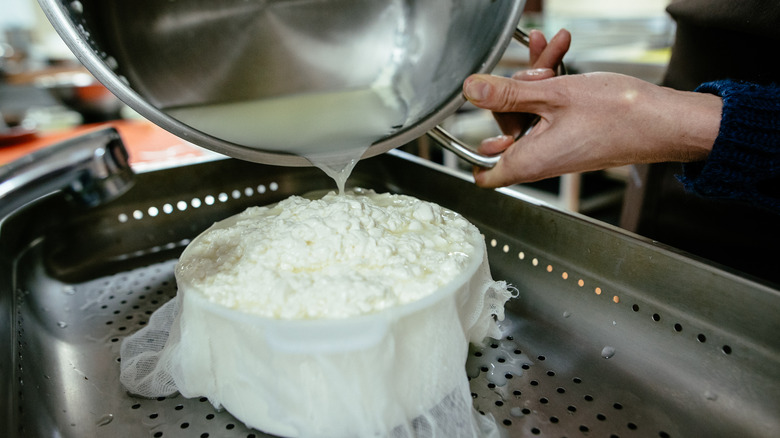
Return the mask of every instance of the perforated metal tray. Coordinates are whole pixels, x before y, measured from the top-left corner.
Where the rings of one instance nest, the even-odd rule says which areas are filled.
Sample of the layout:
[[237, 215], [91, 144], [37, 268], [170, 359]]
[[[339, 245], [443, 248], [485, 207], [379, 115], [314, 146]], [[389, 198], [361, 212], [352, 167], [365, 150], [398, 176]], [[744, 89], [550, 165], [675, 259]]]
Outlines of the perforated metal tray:
[[[486, 235], [493, 278], [509, 280], [521, 295], [508, 303], [508, 317], [503, 323], [506, 335], [483, 349], [471, 348], [467, 366], [475, 408], [493, 415], [509, 436], [604, 437], [777, 436], [780, 426], [780, 297], [779, 291], [590, 219], [558, 211], [508, 193], [483, 190], [442, 168], [395, 152], [361, 162], [350, 180], [351, 185], [403, 193], [434, 201], [465, 215]], [[52, 196], [0, 222], [0, 349], [0, 436], [263, 437], [264, 433], [248, 429], [226, 412], [217, 412], [205, 399], [186, 399], [180, 396], [151, 400], [128, 396], [118, 382], [119, 345], [123, 337], [144, 326], [153, 311], [177, 293], [172, 266], [188, 241], [215, 221], [254, 205], [275, 202], [288, 196], [333, 187], [333, 182], [316, 169], [269, 167], [230, 159], [140, 174], [134, 189], [112, 203], [91, 210], [75, 209], [60, 195]]]

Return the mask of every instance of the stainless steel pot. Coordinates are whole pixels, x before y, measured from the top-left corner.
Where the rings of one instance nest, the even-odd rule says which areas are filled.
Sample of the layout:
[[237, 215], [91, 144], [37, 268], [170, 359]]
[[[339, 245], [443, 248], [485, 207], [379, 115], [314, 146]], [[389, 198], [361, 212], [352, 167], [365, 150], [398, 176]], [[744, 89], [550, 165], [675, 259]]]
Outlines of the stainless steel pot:
[[[376, 155], [420, 137], [465, 103], [460, 87], [468, 74], [489, 72], [497, 63], [514, 34], [525, 0], [468, 1], [460, 0], [285, 0], [168, 1], [150, 0], [38, 0], [49, 20], [80, 61], [110, 90], [141, 115], [183, 139], [224, 154], [251, 161], [278, 165], [309, 166], [309, 161], [285, 149], [285, 144], [267, 144], [262, 137], [254, 144], [227, 139], [196, 119], [185, 123], [172, 115], [177, 109], [248, 102], [294, 95], [359, 89], [372, 86], [378, 78], [390, 74], [393, 90], [403, 98], [405, 117], [371, 145], [364, 157]], [[291, 137], [317, 126], [309, 120], [299, 120]], [[336, 104], [327, 110], [337, 112], [343, 110]]]

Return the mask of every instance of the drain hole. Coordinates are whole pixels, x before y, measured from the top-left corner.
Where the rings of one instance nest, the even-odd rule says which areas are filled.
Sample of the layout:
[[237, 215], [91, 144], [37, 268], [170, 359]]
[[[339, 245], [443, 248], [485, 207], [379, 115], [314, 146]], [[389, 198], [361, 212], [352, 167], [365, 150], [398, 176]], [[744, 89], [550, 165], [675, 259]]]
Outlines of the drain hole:
[[582, 432], [588, 432], [589, 430], [589, 428], [588, 427], [584, 425], [580, 425], [579, 430]]
[[504, 425], [509, 426], [512, 424], [512, 421], [508, 419], [504, 419], [503, 422]]
[[205, 432], [200, 435], [200, 438], [208, 438], [210, 436], [209, 433], [208, 433]]
[[700, 334], [697, 335], [697, 340], [702, 343], [706, 342], [706, 337], [705, 335], [700, 333]]
[[722, 348], [723, 353], [728, 355], [731, 354], [732, 350], [730, 346], [728, 345], [724, 345]]
[[187, 429], [189, 427], [189, 423], [185, 422], [184, 424], [183, 422], [180, 426], [181, 429]]
[[577, 408], [575, 406], [571, 405], [570, 404], [567, 408], [568, 411], [573, 413], [577, 411]]
[[566, 392], [564, 388], [563, 387], [559, 387], [555, 390], [560, 394], [564, 394]]
[[681, 332], [683, 328], [682, 328], [681, 324], [677, 323], [675, 323], [674, 326], [674, 330], [677, 332]]
[[503, 406], [503, 401], [499, 400], [495, 402], [495, 405], [501, 407], [499, 406]]
[[623, 408], [622, 404], [618, 403], [614, 403], [613, 406], [613, 408], [617, 410], [621, 410]]
[[547, 398], [543, 397], [539, 399], [540, 403], [545, 404], [546, 404], [550, 401]]
[[585, 400], [589, 402], [593, 401], [595, 399], [590, 395], [585, 395], [584, 397], [584, 401]]
[[605, 421], [606, 420], [606, 416], [600, 413], [596, 415], [597, 420], [601, 421]]
[[533, 381], [530, 381], [530, 385], [533, 386], [538, 386], [539, 384], [539, 382], [535, 380], [531, 380]]
[[235, 426], [234, 424], [230, 423], [226, 425], [226, 429], [228, 430], [232, 430]]
[[557, 417], [553, 416], [549, 418], [549, 421], [554, 424], [556, 424], [560, 421], [559, 420]]
[[150, 414], [149, 417], [150, 419], [154, 419], [158, 417], [158, 414], [156, 413], [152, 413], [154, 414]]
[[659, 433], [659, 437], [662, 438], [670, 438], [670, 435], [667, 433], [663, 431], [660, 431]]
[[211, 420], [216, 417], [215, 416], [214, 414], [210, 413], [211, 414], [207, 414], [205, 418], [208, 420]]
[[661, 318], [659, 314], [655, 313], [652, 315], [652, 319], [657, 322], [660, 321]]
[[541, 433], [540, 429], [536, 428], [532, 428], [531, 431], [531, 433], [535, 435], [539, 435]]
[[156, 438], [162, 437], [163, 436], [163, 432], [160, 431], [156, 432], [153, 436]]
[[573, 383], [578, 384], [579, 384], [583, 381], [580, 378], [576, 377], [575, 377], [572, 379]]
[[637, 430], [638, 426], [635, 424], [630, 422], [630, 423], [627, 424], [627, 427], [631, 430]]
[[633, 304], [635, 305], [632, 305], [632, 309], [634, 312], [638, 312], [639, 310], [639, 306], [637, 304]]
[[546, 374], [551, 377], [555, 376], [555, 372], [550, 370], [549, 372], [548, 370]]

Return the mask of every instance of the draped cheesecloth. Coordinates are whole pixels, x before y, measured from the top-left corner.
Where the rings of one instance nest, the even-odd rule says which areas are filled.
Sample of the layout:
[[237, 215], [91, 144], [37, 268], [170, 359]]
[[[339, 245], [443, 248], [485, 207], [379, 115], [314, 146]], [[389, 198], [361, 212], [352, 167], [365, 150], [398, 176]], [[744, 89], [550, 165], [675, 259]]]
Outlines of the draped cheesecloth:
[[186, 397], [206, 396], [215, 407], [222, 407], [249, 426], [270, 434], [292, 437], [349, 437], [436, 438], [500, 436], [492, 416], [482, 416], [474, 411], [465, 366], [469, 342], [480, 344], [487, 337], [501, 338], [496, 321], [504, 318], [504, 304], [514, 294], [505, 283], [491, 280], [485, 248], [482, 257], [476, 259], [463, 275], [441, 290], [418, 302], [360, 317], [332, 320], [272, 320], [215, 305], [196, 292], [180, 287], [177, 296], [157, 310], [144, 328], [124, 340], [121, 347], [121, 382], [131, 393], [146, 397], [161, 397], [179, 392]]

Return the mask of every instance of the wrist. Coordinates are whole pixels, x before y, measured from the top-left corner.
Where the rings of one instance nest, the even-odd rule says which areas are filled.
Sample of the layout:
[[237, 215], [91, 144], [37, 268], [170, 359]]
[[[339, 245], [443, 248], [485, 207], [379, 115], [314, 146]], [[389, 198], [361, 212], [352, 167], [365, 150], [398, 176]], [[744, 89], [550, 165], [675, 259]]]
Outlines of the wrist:
[[[667, 116], [672, 128], [664, 134], [672, 152], [668, 161], [691, 162], [704, 160], [708, 157], [719, 134], [723, 105], [722, 99], [718, 96], [711, 94], [664, 89], [675, 96], [665, 105], [670, 109]], [[670, 106], [669, 102], [675, 102]]]

